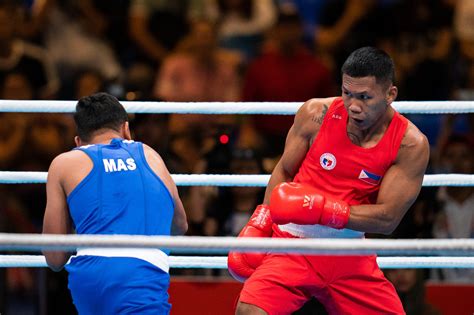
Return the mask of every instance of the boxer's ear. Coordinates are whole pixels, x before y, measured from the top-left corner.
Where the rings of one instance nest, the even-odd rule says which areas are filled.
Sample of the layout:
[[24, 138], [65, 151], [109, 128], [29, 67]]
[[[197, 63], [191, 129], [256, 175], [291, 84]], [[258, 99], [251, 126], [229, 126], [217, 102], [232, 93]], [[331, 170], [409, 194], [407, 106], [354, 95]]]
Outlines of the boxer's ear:
[[390, 103], [394, 102], [397, 97], [398, 93], [398, 88], [395, 86], [393, 85], [389, 85], [391, 86], [387, 89], [386, 98], [387, 104], [392, 104]]
[[126, 121], [122, 124], [121, 128], [122, 138], [126, 139], [127, 140], [131, 140], [131, 133], [129, 127], [129, 123], [130, 122]]
[[75, 136], [74, 139], [75, 143], [77, 147], [82, 146], [82, 141], [79, 136]]

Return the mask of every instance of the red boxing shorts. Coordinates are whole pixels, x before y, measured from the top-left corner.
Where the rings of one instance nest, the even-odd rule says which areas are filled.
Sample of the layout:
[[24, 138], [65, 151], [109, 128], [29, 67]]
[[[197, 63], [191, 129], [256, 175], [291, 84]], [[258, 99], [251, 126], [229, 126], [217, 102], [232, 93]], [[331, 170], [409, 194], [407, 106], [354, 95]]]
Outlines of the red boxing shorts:
[[[320, 256], [302, 255], [268, 254], [262, 263], [245, 283], [240, 296], [240, 302], [256, 305], [271, 315], [290, 314], [300, 308], [313, 296], [323, 304], [329, 314], [405, 314], [400, 300], [392, 284], [386, 279], [376, 263], [376, 256]], [[273, 237], [293, 237], [287, 233], [274, 229]]]

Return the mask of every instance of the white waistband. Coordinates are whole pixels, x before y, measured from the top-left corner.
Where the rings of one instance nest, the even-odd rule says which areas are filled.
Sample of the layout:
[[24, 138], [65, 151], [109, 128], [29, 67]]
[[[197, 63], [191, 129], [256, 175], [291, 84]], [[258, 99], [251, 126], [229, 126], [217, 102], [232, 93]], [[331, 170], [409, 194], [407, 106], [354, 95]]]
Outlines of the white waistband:
[[169, 258], [167, 254], [162, 251], [158, 249], [148, 249], [126, 248], [79, 248], [77, 252], [76, 256], [90, 256], [113, 257], [118, 257], [135, 258], [140, 259], [146, 261], [155, 266], [168, 273], [169, 271]]
[[364, 238], [364, 234], [365, 233], [348, 229], [342, 229], [340, 230], [320, 225], [301, 225], [290, 223], [291, 224], [279, 225], [278, 226], [280, 230], [288, 233], [294, 236], [302, 238]]

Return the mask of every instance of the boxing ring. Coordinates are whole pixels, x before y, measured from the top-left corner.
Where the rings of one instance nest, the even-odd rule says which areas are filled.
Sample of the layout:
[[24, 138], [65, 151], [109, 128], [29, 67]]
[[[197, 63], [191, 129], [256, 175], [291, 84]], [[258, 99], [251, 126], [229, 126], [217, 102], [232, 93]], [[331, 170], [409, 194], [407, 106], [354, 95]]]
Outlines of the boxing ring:
[[[38, 251], [41, 249], [73, 251], [80, 247], [111, 248], [157, 248], [170, 249], [173, 254], [217, 254], [221, 256], [170, 256], [170, 268], [208, 268], [227, 269], [227, 259], [224, 255], [231, 251], [268, 251], [294, 253], [339, 255], [356, 254], [377, 254], [380, 268], [474, 268], [474, 239], [422, 239], [400, 240], [372, 239], [289, 239], [217, 237], [155, 236], [121, 235], [62, 235], [16, 234], [0, 233], [0, 250]], [[281, 103], [273, 102], [258, 102], [236, 103], [218, 102], [196, 103], [170, 102], [122, 102], [128, 113], [229, 114], [273, 114], [294, 115], [302, 102]], [[254, 186], [265, 187], [271, 175], [245, 175], [173, 174], [172, 176], [178, 186]], [[438, 102], [396, 102], [392, 105], [402, 114], [447, 114], [474, 113], [474, 102], [462, 101], [452, 101]], [[0, 112], [42, 113], [74, 113], [76, 101], [24, 101], [0, 100]], [[437, 174], [424, 176], [423, 186], [474, 186], [474, 174]], [[0, 184], [46, 183], [47, 172], [30, 172], [0, 171]], [[42, 255], [0, 255], [0, 267], [46, 267], [46, 262]]]

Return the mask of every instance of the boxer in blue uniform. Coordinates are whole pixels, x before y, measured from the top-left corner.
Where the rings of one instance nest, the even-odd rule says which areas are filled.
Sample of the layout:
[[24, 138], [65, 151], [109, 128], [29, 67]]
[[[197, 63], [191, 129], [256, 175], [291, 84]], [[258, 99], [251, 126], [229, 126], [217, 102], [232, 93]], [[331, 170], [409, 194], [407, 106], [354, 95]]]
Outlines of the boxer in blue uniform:
[[[49, 168], [47, 183], [47, 203], [44, 218], [43, 233], [50, 234], [101, 234], [167, 235], [183, 235], [187, 229], [186, 215], [175, 185], [160, 155], [145, 144], [131, 140], [127, 113], [116, 98], [106, 93], [98, 93], [78, 100], [74, 117], [78, 134], [75, 138], [77, 148], [56, 157]], [[69, 274], [69, 286], [75, 306], [80, 314], [168, 314], [171, 306], [168, 302], [169, 272], [168, 251], [156, 249], [104, 249], [80, 248], [65, 267]], [[48, 265], [55, 271], [61, 270], [71, 256], [70, 252], [44, 251]]]

